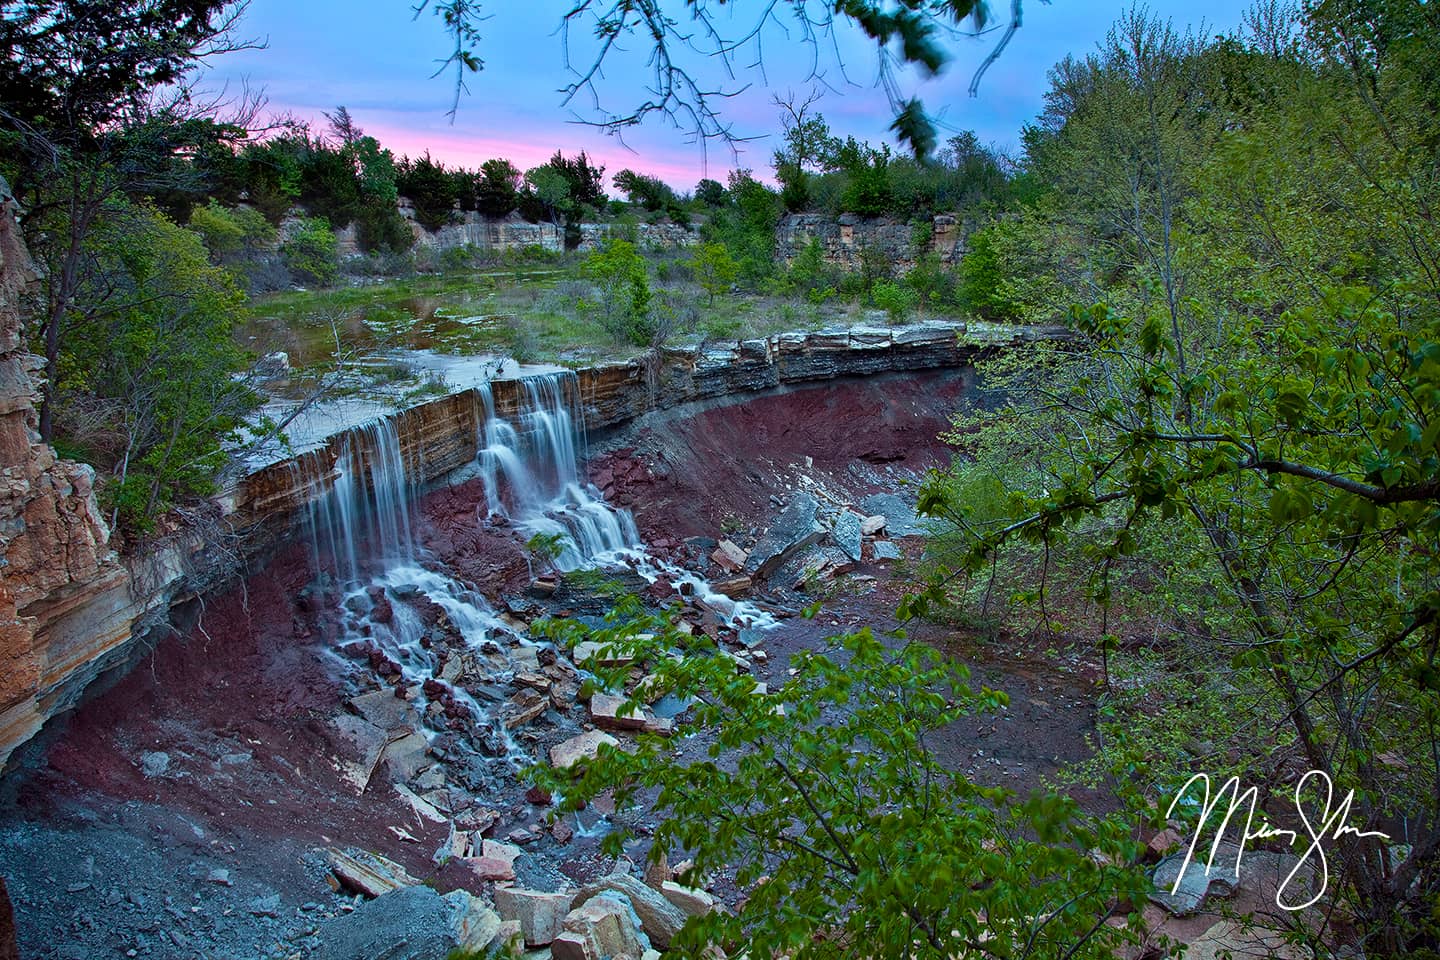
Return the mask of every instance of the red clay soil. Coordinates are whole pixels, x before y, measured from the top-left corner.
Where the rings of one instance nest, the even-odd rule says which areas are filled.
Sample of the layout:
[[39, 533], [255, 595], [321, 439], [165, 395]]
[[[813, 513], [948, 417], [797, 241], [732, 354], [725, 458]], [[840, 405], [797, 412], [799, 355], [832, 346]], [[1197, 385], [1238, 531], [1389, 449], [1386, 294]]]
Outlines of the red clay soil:
[[666, 419], [629, 437], [634, 445], [594, 458], [589, 475], [613, 503], [632, 508], [646, 541], [717, 535], [727, 517], [762, 526], [775, 511], [768, 501], [772, 494], [784, 495], [798, 472], [826, 474], [847, 483], [858, 494], [883, 490], [846, 470], [853, 463], [893, 466], [915, 474], [949, 463], [954, 450], [936, 438], [950, 427], [950, 417], [974, 391], [971, 371], [941, 371], [819, 383], [750, 399], [741, 404], [720, 406], [678, 419]]
[[[116, 686], [78, 710], [48, 749], [47, 762], [21, 789], [21, 803], [43, 803], [50, 794], [93, 802], [100, 797], [165, 804], [258, 851], [265, 849], [264, 838], [286, 838], [306, 844], [353, 843], [418, 867], [443, 837], [429, 837], [391, 793], [373, 788], [361, 798], [330, 763], [339, 752], [329, 720], [342, 710], [343, 667], [326, 652], [323, 630], [306, 611], [301, 593], [312, 578], [308, 545], [292, 544], [244, 583], [208, 600], [197, 624], [185, 634], [167, 637]], [[524, 555], [508, 530], [486, 530], [476, 520], [476, 502], [483, 499], [477, 482], [428, 494], [421, 502], [422, 538], [462, 578], [480, 584], [490, 597], [528, 582]], [[138, 758], [153, 750], [171, 755], [170, 776], [146, 778]], [[386, 828], [401, 823], [423, 842], [405, 844]]]

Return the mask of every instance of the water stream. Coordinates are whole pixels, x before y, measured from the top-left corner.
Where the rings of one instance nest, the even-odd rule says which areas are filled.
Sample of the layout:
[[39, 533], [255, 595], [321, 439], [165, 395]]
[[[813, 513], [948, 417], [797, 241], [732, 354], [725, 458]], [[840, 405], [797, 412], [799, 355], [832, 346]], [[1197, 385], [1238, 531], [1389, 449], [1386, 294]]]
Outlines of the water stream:
[[[323, 559], [332, 557], [340, 600], [342, 644], [361, 639], [373, 644], [400, 668], [407, 684], [422, 685], [437, 675], [437, 658], [420, 615], [405, 601], [421, 595], [443, 610], [472, 651], [493, 639], [533, 647], [533, 641], [511, 630], [482, 595], [455, 580], [419, 543], [413, 507], [417, 492], [392, 418], [374, 420], [352, 431], [337, 460], [335, 478], [325, 494], [310, 501], [308, 523], [314, 568], [323, 571]], [[733, 626], [767, 628], [775, 621], [755, 606], [717, 594], [698, 575], [648, 557], [630, 512], [607, 504], [599, 490], [583, 479], [586, 436], [575, 374], [563, 371], [523, 378], [521, 408], [508, 416], [499, 415], [488, 382], [476, 390], [482, 412], [477, 464], [485, 493], [486, 523], [502, 517], [526, 538], [553, 537], [557, 550], [552, 564], [563, 573], [584, 568], [627, 566], [649, 582], [663, 576], [676, 585], [689, 584], [693, 593]], [[480, 719], [487, 715], [461, 687], [445, 686]]]

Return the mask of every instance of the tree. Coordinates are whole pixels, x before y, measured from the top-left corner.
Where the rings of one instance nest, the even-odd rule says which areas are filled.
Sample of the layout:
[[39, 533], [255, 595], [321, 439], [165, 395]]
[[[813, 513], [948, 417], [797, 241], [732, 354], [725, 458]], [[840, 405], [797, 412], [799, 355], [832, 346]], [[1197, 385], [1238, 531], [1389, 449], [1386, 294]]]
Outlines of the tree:
[[519, 206], [519, 190], [522, 178], [519, 170], [506, 159], [493, 159], [483, 162], [476, 186], [476, 209], [483, 215], [497, 219], [507, 216]]
[[728, 292], [739, 275], [739, 268], [723, 244], [710, 242], [699, 244], [692, 258], [692, 268], [699, 283], [709, 296], [709, 303], [713, 304], [716, 294]]
[[323, 285], [332, 284], [339, 276], [337, 240], [327, 221], [322, 218], [305, 218], [296, 225], [280, 247], [280, 254], [285, 264], [301, 281]]
[[0, 62], [0, 87], [5, 93], [0, 122], [11, 134], [8, 147], [18, 159], [13, 185], [28, 212], [25, 224], [34, 254], [46, 265], [45, 304], [39, 327], [46, 361], [39, 430], [46, 440], [53, 438], [56, 393], [62, 388], [60, 365], [66, 321], [85, 278], [84, 252], [87, 238], [109, 203], [123, 194], [138, 195], [174, 185], [184, 173], [175, 158], [238, 135], [248, 113], [243, 105], [231, 123], [215, 123], [214, 112], [190, 100], [186, 80], [195, 66], [207, 58], [237, 48], [232, 32], [245, 3], [132, 0], [115, 3], [41, 1], [15, 5], [0, 20], [0, 43], [8, 53]]
[[706, 178], [698, 182], [694, 194], [695, 200], [708, 207], [718, 207], [724, 204], [726, 200], [725, 186], [712, 179]]
[[123, 529], [133, 537], [149, 532], [157, 514], [187, 498], [214, 493], [214, 478], [229, 458], [222, 444], [231, 437], [260, 399], [237, 374], [245, 364], [231, 332], [245, 298], [228, 272], [210, 264], [198, 236], [145, 207], [112, 204], [86, 240], [86, 254], [96, 265], [76, 299], [88, 309], [72, 319], [73, 335], [63, 359], [67, 394], [74, 409], [66, 422], [80, 431], [76, 436], [112, 475], [100, 492]]
[[[1140, 808], [1168, 805], [1176, 771], [1203, 761], [1214, 776], [1241, 775], [1268, 796], [1295, 791], [1298, 771], [1317, 770], [1354, 799], [1350, 827], [1362, 832], [1422, 821], [1399, 844], [1347, 833], [1328, 842], [1329, 904], [1306, 934], [1334, 948], [1330, 918], [1343, 916], [1366, 952], [1396, 957], [1434, 949], [1440, 935], [1433, 913], [1440, 846], [1436, 721], [1440, 721], [1434, 532], [1440, 524], [1440, 236], [1432, 216], [1437, 122], [1421, 105], [1435, 95], [1433, 70], [1419, 65], [1440, 41], [1440, 16], [1422, 5], [1345, 2], [1307, 7], [1302, 20], [1216, 41], [1178, 37], [1164, 25], [1127, 16], [1096, 57], [1057, 68], [1031, 161], [1046, 183], [1043, 198], [994, 239], [1025, 246], [1024, 284], [1000, 284], [1022, 320], [1047, 321], [1066, 302], [1080, 348], [1039, 354], [1026, 369], [990, 367], [985, 376], [1005, 400], [955, 424], [974, 463], [932, 483], [920, 504], [955, 527], [931, 588], [906, 605], [908, 615], [983, 593], [1028, 599], [1043, 639], [1086, 599], [1104, 675], [1117, 677], [1105, 698], [1104, 748], [1086, 778], [1143, 785]], [[1143, 604], [1155, 657], [1124, 649], [1110, 618]], [[1009, 493], [982, 510], [954, 484], [1002, 466]]]
[[435, 232], [455, 219], [454, 210], [457, 198], [456, 186], [442, 164], [432, 160], [428, 152], [416, 161], [402, 161], [399, 167], [396, 182], [398, 192], [411, 200], [414, 205], [416, 220], [428, 231]]
[[646, 321], [650, 300], [650, 292], [645, 261], [631, 242], [612, 238], [587, 257], [583, 268], [586, 276], [595, 282], [600, 290], [601, 325], [617, 339], [643, 346], [649, 345], [651, 331]]
[[830, 135], [828, 126], [821, 114], [810, 115], [810, 109], [820, 100], [820, 91], [813, 90], [802, 100], [791, 94], [784, 98], [776, 96], [772, 102], [780, 108], [784, 146], [773, 154], [772, 162], [782, 186], [781, 197], [787, 210], [794, 212], [806, 209], [810, 203], [809, 176], [825, 168], [828, 159], [838, 147], [838, 141]]
[[[924, 645], [895, 638], [884, 644], [869, 631], [827, 639], [820, 649], [798, 653], [783, 684], [765, 693], [711, 639], [679, 631], [680, 614], [646, 615], [633, 599], [622, 601], [598, 631], [573, 621], [545, 621], [540, 630], [568, 645], [590, 639], [605, 654], [646, 666], [645, 698], [676, 693], [692, 704], [674, 734], [712, 745], [692, 760], [680, 757], [669, 737], [641, 734], [633, 751], [601, 747], [595, 759], [564, 771], [538, 766], [531, 774], [574, 811], [612, 790], [617, 810], [655, 795], [651, 857], [684, 850], [694, 862], [680, 882], [699, 886], [711, 871], [733, 868], [746, 897], [734, 914], [720, 909], [686, 924], [674, 949], [697, 957], [714, 946], [731, 955], [814, 957], [1108, 957], [1135, 933], [1102, 921], [1142, 905], [1150, 881], [1133, 864], [1139, 851], [1123, 821], [1084, 817], [1071, 799], [1057, 794], [1023, 797], [973, 783], [940, 761], [927, 746], [933, 733], [962, 717], [1002, 707], [1005, 694], [969, 684], [967, 671]], [[594, 688], [624, 696], [625, 672], [592, 664]], [[605, 837], [606, 850], [621, 851], [629, 834], [623, 827]]]

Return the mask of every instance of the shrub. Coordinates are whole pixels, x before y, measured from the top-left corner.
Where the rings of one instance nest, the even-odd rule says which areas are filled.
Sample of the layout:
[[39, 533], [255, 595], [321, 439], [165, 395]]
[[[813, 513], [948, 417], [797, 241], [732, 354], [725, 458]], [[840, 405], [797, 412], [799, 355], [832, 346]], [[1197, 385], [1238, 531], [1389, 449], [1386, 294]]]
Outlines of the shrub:
[[647, 315], [651, 296], [645, 262], [632, 243], [622, 240], [609, 240], [586, 259], [583, 272], [599, 286], [600, 323], [614, 338], [642, 346], [649, 345], [653, 331]]
[[286, 266], [298, 280], [323, 285], [333, 284], [339, 276], [338, 247], [335, 235], [328, 222], [322, 218], [306, 218], [301, 221], [280, 248], [281, 256]]
[[917, 298], [914, 290], [906, 286], [890, 281], [881, 281], [873, 286], [871, 296], [875, 306], [886, 311], [891, 324], [902, 323], [914, 308]]

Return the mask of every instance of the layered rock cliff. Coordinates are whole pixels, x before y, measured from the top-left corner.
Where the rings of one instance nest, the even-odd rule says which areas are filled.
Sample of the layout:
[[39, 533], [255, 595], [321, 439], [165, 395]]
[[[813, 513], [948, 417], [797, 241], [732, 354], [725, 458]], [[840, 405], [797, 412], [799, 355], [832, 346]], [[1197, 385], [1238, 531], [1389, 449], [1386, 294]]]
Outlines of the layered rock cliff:
[[[361, 426], [338, 434], [318, 448], [248, 475], [216, 503], [218, 519], [211, 529], [185, 529], [142, 557], [118, 560], [108, 548], [108, 531], [95, 505], [90, 468], [60, 460], [35, 434], [33, 359], [26, 356], [19, 334], [19, 300], [33, 275], [9, 207], [0, 230], [0, 277], [0, 547], [0, 715], [0, 765], [49, 718], [72, 707], [99, 676], [122, 670], [149, 630], [163, 627], [176, 605], [216, 587], [248, 561], [261, 560], [298, 534], [309, 506], [334, 485], [343, 455], [369, 459], [376, 433]], [[932, 323], [909, 326], [833, 329], [721, 344], [582, 369], [566, 382], [591, 431], [614, 429], [650, 411], [726, 396], [759, 393], [789, 384], [879, 373], [963, 366], [994, 349], [1065, 336], [1064, 330]], [[392, 415], [409, 482], [418, 489], [474, 462], [487, 405], [473, 389], [414, 406]], [[507, 419], [526, 401], [527, 389], [521, 380], [499, 380], [489, 384], [489, 405]]]
[[93, 468], [57, 458], [54, 450], [38, 440], [36, 406], [41, 358], [28, 354], [21, 327], [21, 306], [37, 278], [18, 226], [18, 207], [5, 181], [0, 178], [0, 665], [0, 765], [14, 745], [32, 736], [53, 710], [46, 701], [58, 683], [74, 672], [77, 662], [90, 660], [129, 635], [93, 638], [93, 642], [57, 645], [51, 628], [73, 608], [87, 605], [124, 582], [127, 576], [109, 548], [109, 531], [95, 501]]
[[932, 217], [928, 240], [921, 249], [916, 247], [914, 226], [909, 222], [877, 218], [864, 218], [857, 215], [794, 214], [783, 217], [777, 228], [777, 248], [781, 256], [792, 259], [813, 240], [818, 241], [824, 262], [852, 271], [859, 270], [867, 253], [880, 258], [898, 270], [910, 269], [922, 253], [934, 253], [943, 264], [958, 263], [965, 253], [967, 240], [976, 225], [953, 215], [945, 214]]

